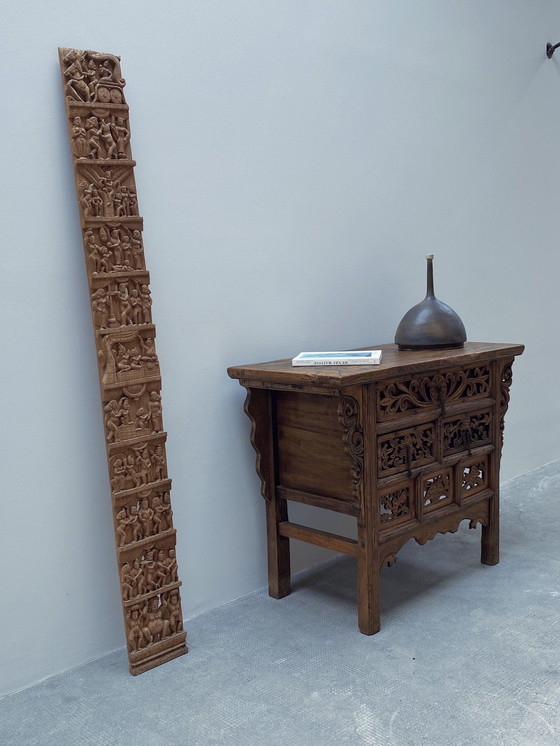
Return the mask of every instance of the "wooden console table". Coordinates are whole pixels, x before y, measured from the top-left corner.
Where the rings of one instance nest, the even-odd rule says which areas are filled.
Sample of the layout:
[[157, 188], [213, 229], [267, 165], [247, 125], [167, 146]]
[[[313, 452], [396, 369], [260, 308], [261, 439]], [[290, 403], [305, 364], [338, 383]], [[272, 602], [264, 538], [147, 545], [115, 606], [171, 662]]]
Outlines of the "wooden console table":
[[[524, 345], [468, 343], [461, 350], [399, 351], [395, 345], [379, 345], [384, 357], [379, 366], [292, 367], [290, 359], [228, 368], [228, 374], [248, 390], [245, 410], [252, 422], [251, 441], [257, 453], [257, 469], [266, 503], [270, 595], [278, 599], [290, 593], [289, 539], [298, 539], [357, 557], [359, 629], [366, 635], [379, 631], [379, 573], [384, 563], [393, 564], [400, 548], [412, 537], [422, 545], [438, 533], [455, 532], [462, 520], [470, 520], [470, 528], [482, 523], [481, 561], [491, 566], [499, 562], [499, 467], [505, 415], [508, 406], [514, 356], [522, 354]], [[288, 517], [288, 500], [302, 503], [353, 516], [357, 518], [357, 541], [290, 522]]]

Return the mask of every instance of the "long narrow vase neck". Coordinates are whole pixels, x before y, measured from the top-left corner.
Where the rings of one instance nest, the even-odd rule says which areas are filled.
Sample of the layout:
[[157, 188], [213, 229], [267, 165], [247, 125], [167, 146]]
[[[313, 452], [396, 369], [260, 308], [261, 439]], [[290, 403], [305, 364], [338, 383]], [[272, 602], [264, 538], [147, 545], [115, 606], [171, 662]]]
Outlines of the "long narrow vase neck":
[[433, 270], [433, 255], [426, 255], [427, 263], [427, 292], [426, 297], [435, 297], [434, 293]]

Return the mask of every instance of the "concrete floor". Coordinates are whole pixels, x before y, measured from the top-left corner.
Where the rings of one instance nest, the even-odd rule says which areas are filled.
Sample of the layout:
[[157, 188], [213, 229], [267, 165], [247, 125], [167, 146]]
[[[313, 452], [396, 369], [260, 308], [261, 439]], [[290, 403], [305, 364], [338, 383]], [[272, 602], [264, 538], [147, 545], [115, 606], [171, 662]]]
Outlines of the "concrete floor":
[[558, 509], [560, 462], [556, 462], [503, 485], [501, 563], [493, 568], [479, 564], [480, 528], [470, 532], [465, 521], [457, 534], [440, 536], [422, 547], [411, 541], [401, 550], [396, 566], [382, 570], [382, 632], [370, 638], [359, 634], [356, 624], [354, 559], [342, 557], [297, 577], [291, 597], [276, 602], [261, 591], [200, 616], [188, 622], [190, 654], [134, 679], [128, 673], [124, 649], [0, 700], [0, 743], [4, 746], [148, 746], [225, 744], [246, 746], [372, 744], [382, 746], [560, 745], [560, 517]]

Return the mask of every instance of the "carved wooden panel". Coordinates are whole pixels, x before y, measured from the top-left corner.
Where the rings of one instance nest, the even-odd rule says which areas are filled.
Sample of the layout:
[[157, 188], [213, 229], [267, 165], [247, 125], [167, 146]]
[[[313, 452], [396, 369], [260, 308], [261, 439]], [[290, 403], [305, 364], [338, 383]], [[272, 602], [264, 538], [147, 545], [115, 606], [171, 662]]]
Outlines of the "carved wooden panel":
[[384, 528], [404, 522], [415, 517], [415, 506], [413, 482], [409, 481], [380, 491], [379, 496], [379, 502], [380, 520], [382, 528]]
[[171, 481], [168, 477], [162, 414], [160, 369], [155, 347], [156, 330], [152, 322], [152, 300], [142, 238], [143, 222], [139, 212], [130, 139], [129, 109], [125, 101], [119, 58], [113, 55], [72, 49], [59, 49], [59, 54], [87, 271], [97, 353], [124, 620], [131, 673], [138, 674], [187, 652], [182, 616], [170, 494]]
[[443, 505], [451, 504], [454, 500], [453, 478], [451, 469], [446, 469], [431, 475], [422, 477], [420, 491], [421, 507], [423, 512], [428, 512], [437, 509]]
[[352, 464], [351, 471], [353, 487], [353, 493], [359, 497], [359, 486], [363, 477], [364, 443], [363, 430], [360, 423], [359, 410], [359, 404], [353, 397], [345, 396], [340, 399], [338, 412], [343, 429], [343, 439], [347, 452], [350, 456]]
[[434, 461], [435, 457], [434, 451], [435, 447], [435, 429], [433, 423], [429, 423], [413, 428], [404, 429], [397, 432], [379, 436], [377, 457], [378, 463], [378, 473], [381, 478], [396, 473], [405, 471], [410, 472], [411, 469]]
[[478, 411], [480, 412], [470, 413], [457, 417], [445, 420], [443, 424], [443, 448], [444, 456], [461, 451], [469, 451], [473, 448], [490, 443], [492, 438], [492, 416], [490, 411]]
[[457, 369], [435, 374], [419, 375], [390, 381], [378, 387], [377, 394], [377, 419], [382, 421], [436, 407], [445, 408], [445, 405], [474, 400], [490, 396], [490, 367], [486, 365], [473, 367]]
[[489, 472], [488, 455], [482, 455], [480, 457], [463, 461], [459, 465], [460, 472], [461, 492], [462, 496], [467, 498], [489, 487]]
[[510, 396], [510, 390], [512, 382], [512, 368], [513, 358], [503, 366], [500, 375], [500, 398], [499, 402], [500, 406], [500, 453], [503, 446], [503, 437], [505, 421], [505, 415], [509, 406]]

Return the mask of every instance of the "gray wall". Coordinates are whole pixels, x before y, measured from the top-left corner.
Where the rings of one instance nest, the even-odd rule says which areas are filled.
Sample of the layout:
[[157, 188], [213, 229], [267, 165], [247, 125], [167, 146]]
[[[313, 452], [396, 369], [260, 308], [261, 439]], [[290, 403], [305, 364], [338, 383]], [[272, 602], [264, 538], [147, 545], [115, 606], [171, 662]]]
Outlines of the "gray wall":
[[[0, 51], [2, 83], [2, 286], [4, 346], [3, 387], [2, 615], [0, 692], [11, 691], [124, 645], [94, 350], [57, 57], [57, 45], [122, 54], [140, 201], [164, 382], [164, 411], [186, 617], [196, 614], [263, 586], [266, 579], [263, 510], [240, 386], [226, 377], [226, 366], [283, 357], [311, 348], [346, 348], [391, 341], [400, 316], [424, 295], [424, 253], [435, 253], [436, 293], [462, 315], [470, 340], [524, 342], [528, 348], [515, 367], [502, 474], [506, 479], [558, 458], [558, 300], [560, 197], [560, 59], [545, 59], [545, 42], [560, 40], [560, 10], [553, 0], [407, 0], [175, 0], [171, 2], [34, 2], [13, 4], [4, 15]], [[327, 553], [300, 545], [295, 551], [296, 570], [326, 558]], [[342, 529], [343, 520], [322, 517], [317, 524]], [[297, 506], [294, 519], [308, 521], [310, 512]]]

